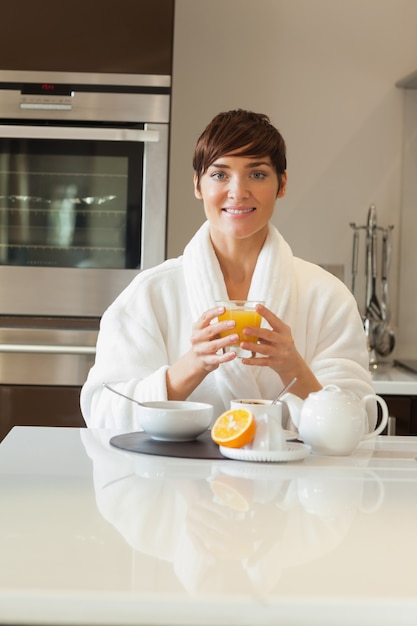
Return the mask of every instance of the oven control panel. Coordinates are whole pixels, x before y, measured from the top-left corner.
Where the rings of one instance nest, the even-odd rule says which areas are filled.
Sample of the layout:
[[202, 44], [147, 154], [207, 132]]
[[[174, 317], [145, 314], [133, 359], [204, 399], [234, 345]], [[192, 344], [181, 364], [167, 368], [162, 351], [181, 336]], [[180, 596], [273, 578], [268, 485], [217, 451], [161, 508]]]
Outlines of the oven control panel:
[[41, 110], [72, 110], [72, 102], [71, 98], [63, 97], [58, 97], [54, 96], [48, 97], [23, 96], [21, 99], [20, 106], [21, 109], [25, 109], [32, 110], [36, 109]]
[[73, 89], [70, 85], [50, 83], [30, 83], [23, 86], [21, 91], [20, 108], [32, 110], [34, 109], [49, 110], [71, 110], [72, 106], [72, 99], [74, 94]]

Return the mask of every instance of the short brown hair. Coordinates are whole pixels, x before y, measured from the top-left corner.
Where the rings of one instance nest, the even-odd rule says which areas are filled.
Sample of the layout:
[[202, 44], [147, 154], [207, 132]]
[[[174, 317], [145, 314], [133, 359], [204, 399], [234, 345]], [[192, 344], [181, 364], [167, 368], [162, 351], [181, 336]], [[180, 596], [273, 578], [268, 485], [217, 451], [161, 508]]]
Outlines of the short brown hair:
[[197, 185], [199, 186], [201, 177], [218, 157], [232, 154], [240, 156], [251, 156], [262, 157], [269, 156], [278, 177], [280, 187], [282, 178], [287, 167], [285, 142], [281, 134], [271, 123], [267, 115], [239, 109], [217, 114], [204, 130], [197, 141], [193, 157], [193, 167], [197, 177]]

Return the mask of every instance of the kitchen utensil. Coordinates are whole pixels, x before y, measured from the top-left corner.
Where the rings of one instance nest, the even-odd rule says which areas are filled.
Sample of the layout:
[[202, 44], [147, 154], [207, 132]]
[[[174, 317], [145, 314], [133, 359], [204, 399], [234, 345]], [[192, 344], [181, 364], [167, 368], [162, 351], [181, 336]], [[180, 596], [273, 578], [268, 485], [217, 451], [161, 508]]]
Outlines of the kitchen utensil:
[[371, 320], [365, 319], [364, 325], [367, 341], [367, 345], [369, 356], [369, 367], [371, 370], [378, 367], [378, 357], [375, 346], [375, 339], [376, 333], [374, 327], [376, 323]]
[[380, 356], [385, 357], [392, 353], [394, 349], [396, 340], [394, 331], [388, 326], [384, 322], [383, 324], [378, 325], [375, 331], [374, 336], [374, 346], [375, 350]]
[[381, 276], [382, 290], [381, 303], [380, 301], [383, 320], [383, 324], [376, 327], [374, 341], [375, 345], [375, 349], [380, 356], [384, 357], [389, 355], [394, 350], [395, 344], [395, 332], [389, 327], [389, 323], [391, 315], [389, 303], [388, 290], [388, 276], [391, 259], [392, 250], [391, 233], [393, 227], [391, 226], [383, 230], [382, 237]]
[[272, 401], [272, 404], [277, 404], [282, 396], [292, 387], [297, 380], [297, 377], [294, 377], [281, 391], [277, 397]]
[[145, 406], [147, 405], [143, 404], [135, 399], [124, 394], [110, 386], [108, 383], [103, 383], [103, 386], [112, 392], [128, 400], [141, 406]]
[[391, 262], [392, 250], [392, 232], [393, 226], [389, 226], [388, 228], [383, 230], [382, 241], [382, 250], [381, 273], [382, 294], [381, 301], [382, 307], [385, 315], [384, 319], [388, 324], [390, 320], [390, 313], [388, 289], [388, 276]]
[[365, 268], [365, 281], [366, 279], [365, 288], [365, 313], [367, 313], [371, 299], [371, 294], [372, 290], [371, 288], [372, 266], [372, 228], [369, 223], [370, 219], [369, 212], [368, 213], [368, 217], [366, 229], [366, 245]]
[[352, 279], [351, 288], [352, 294], [356, 293], [355, 292], [355, 287], [356, 279], [358, 268], [358, 262], [359, 240], [359, 229], [354, 222], [349, 225], [354, 229], [353, 239], [352, 262], [352, 274], [351, 281]]
[[380, 303], [377, 294], [377, 236], [376, 213], [376, 207], [372, 204], [369, 209], [368, 213], [367, 230], [367, 291], [366, 316], [374, 320], [382, 320], [383, 316]]
[[389, 317], [388, 302], [388, 295], [387, 272], [387, 263], [388, 259], [387, 256], [387, 242], [388, 232], [385, 228], [382, 233], [382, 243], [381, 266], [381, 282], [382, 288], [381, 303], [381, 307], [384, 321], [387, 321], [387, 317]]

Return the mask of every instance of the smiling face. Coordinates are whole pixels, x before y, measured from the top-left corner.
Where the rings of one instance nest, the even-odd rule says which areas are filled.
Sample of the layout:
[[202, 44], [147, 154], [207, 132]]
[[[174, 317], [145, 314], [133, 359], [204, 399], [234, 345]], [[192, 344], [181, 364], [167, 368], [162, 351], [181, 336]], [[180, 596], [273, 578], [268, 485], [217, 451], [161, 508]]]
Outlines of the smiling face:
[[281, 183], [269, 157], [252, 157], [240, 156], [231, 154], [217, 158], [200, 178], [195, 175], [194, 180], [195, 195], [199, 199], [203, 200], [205, 213], [210, 225], [211, 235], [214, 243], [220, 246], [224, 238], [240, 239], [257, 238], [263, 242], [267, 233], [269, 221], [273, 213], [276, 199], [285, 195], [286, 187], [286, 172], [281, 177]]

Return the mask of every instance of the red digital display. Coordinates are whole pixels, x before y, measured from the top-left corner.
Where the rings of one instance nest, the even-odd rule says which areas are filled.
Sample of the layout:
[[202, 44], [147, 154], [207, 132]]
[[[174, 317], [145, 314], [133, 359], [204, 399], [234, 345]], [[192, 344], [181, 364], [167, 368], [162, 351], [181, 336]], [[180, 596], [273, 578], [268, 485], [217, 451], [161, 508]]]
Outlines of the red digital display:
[[73, 92], [73, 88], [71, 85], [58, 83], [59, 84], [47, 83], [41, 83], [37, 84], [26, 84], [22, 85], [21, 91], [22, 95], [46, 95], [67, 96], [71, 96]]

